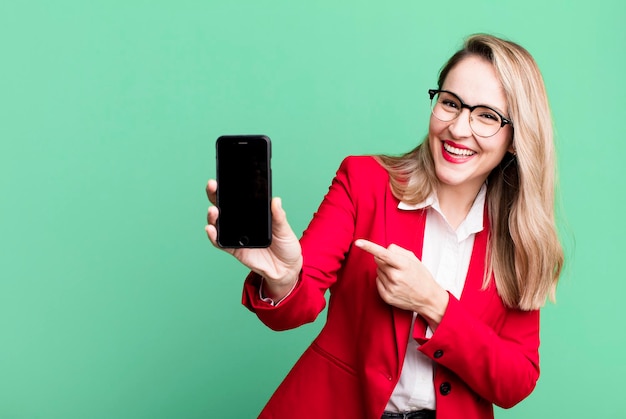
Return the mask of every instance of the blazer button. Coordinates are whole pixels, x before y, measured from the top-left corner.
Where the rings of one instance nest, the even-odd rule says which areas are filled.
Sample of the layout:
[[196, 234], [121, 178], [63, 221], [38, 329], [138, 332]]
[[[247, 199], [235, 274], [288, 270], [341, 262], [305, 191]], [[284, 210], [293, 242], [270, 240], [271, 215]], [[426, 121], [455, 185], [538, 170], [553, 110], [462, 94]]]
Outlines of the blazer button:
[[444, 353], [443, 350], [436, 350], [433, 355], [435, 359], [436, 358], [437, 359], [442, 357]]
[[451, 384], [448, 382], [444, 382], [440, 385], [439, 389], [441, 394], [445, 396], [449, 394], [451, 391]]

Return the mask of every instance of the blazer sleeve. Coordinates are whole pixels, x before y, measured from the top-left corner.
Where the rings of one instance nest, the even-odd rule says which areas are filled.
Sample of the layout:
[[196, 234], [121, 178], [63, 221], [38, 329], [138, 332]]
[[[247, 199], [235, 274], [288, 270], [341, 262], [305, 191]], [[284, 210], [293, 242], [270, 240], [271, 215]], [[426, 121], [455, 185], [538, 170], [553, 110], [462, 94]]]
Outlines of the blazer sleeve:
[[483, 398], [503, 408], [510, 408], [528, 396], [534, 388], [539, 376], [539, 310], [524, 311], [507, 308], [501, 326], [498, 331], [486, 324], [473, 313], [469, 312], [454, 296], [450, 295], [448, 308], [440, 324], [430, 339], [416, 339], [423, 344], [418, 349], [436, 362], [454, 373]]
[[325, 292], [336, 282], [338, 273], [354, 240], [355, 222], [355, 211], [352, 180], [358, 176], [366, 159], [374, 161], [371, 157], [348, 157], [343, 161], [334, 178], [327, 194], [300, 240], [303, 254], [303, 267], [296, 287], [289, 296], [274, 307], [259, 298], [259, 286], [262, 278], [252, 272], [245, 281], [242, 302], [247, 308], [256, 313], [260, 320], [273, 330], [286, 330], [314, 321], [326, 305]]

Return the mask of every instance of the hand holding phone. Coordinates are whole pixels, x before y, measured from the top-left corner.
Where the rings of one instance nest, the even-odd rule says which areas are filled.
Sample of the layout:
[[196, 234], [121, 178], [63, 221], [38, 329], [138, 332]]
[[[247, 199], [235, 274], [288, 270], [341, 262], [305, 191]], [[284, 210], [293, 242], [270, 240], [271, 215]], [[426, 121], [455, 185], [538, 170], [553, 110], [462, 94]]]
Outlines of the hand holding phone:
[[[264, 294], [272, 298], [279, 298], [292, 289], [302, 267], [302, 255], [299, 240], [288, 223], [279, 198], [271, 199], [271, 170], [270, 163], [271, 155], [269, 137], [259, 136], [250, 143], [250, 136], [224, 136], [217, 140], [218, 181], [209, 180], [206, 190], [209, 201], [214, 205], [208, 208], [206, 232], [213, 245], [232, 255], [247, 267], [265, 278]], [[252, 176], [248, 173], [244, 175], [236, 169], [243, 163], [239, 151], [250, 148], [254, 148], [255, 144], [267, 151], [251, 153], [257, 157], [244, 154], [247, 168], [251, 161], [267, 161], [267, 188], [260, 188], [267, 191], [267, 199], [256, 199], [245, 198], [240, 189], [244, 185], [258, 184], [259, 171]], [[232, 203], [234, 216], [229, 210]], [[265, 177], [262, 169], [260, 179]], [[235, 214], [242, 209], [244, 214]], [[235, 179], [232, 183], [228, 179]]]

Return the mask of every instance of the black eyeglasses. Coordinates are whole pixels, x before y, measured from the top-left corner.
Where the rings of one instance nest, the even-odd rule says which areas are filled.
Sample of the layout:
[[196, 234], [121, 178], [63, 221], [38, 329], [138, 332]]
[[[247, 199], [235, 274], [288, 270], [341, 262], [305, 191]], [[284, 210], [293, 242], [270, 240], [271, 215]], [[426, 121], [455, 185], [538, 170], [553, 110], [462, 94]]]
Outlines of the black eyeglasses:
[[445, 90], [429, 89], [428, 92], [430, 96], [432, 113], [437, 119], [446, 122], [452, 121], [458, 117], [464, 108], [469, 109], [470, 113], [469, 120], [472, 131], [477, 135], [481, 137], [490, 137], [494, 135], [503, 127], [509, 123], [513, 127], [512, 121], [490, 107], [484, 105], [470, 106], [466, 104], [455, 94]]

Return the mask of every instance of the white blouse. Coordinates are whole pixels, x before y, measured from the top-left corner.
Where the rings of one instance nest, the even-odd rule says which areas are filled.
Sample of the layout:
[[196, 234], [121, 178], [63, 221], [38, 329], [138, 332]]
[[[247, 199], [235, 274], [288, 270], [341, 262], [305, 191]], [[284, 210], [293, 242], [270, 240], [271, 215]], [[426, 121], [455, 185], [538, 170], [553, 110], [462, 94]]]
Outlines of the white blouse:
[[[437, 283], [457, 298], [461, 295], [465, 281], [473, 248], [475, 234], [483, 230], [483, 219], [487, 185], [483, 185], [465, 219], [455, 231], [444, 217], [435, 194], [419, 205], [411, 205], [401, 202], [397, 208], [404, 210], [414, 210], [427, 208], [422, 255], [422, 262], [432, 274]], [[433, 383], [434, 371], [433, 362], [416, 348], [420, 345], [410, 336], [401, 375], [388, 403], [385, 410], [392, 412], [405, 412], [423, 409], [436, 410], [435, 391]], [[428, 327], [425, 337], [431, 337], [434, 333]]]

